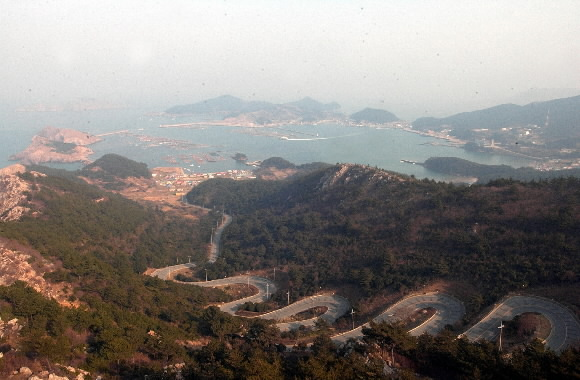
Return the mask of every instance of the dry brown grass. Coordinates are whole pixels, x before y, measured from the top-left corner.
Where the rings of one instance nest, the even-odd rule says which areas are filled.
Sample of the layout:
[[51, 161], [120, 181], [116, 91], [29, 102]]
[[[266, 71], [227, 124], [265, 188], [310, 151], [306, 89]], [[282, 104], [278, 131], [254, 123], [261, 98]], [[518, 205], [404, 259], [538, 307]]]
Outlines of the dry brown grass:
[[240, 299], [258, 294], [259, 290], [254, 286], [250, 284], [249, 286], [246, 284], [231, 284], [229, 285], [219, 286], [215, 288], [222, 290], [225, 293], [230, 296], [234, 299]]

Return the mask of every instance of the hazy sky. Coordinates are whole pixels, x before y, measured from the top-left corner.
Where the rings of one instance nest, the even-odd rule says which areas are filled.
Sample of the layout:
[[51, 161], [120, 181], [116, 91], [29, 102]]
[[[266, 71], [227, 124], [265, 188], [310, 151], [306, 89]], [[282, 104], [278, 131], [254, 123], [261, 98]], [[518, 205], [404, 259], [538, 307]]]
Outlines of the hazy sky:
[[250, 99], [284, 102], [310, 96], [323, 102], [338, 101], [348, 113], [369, 106], [386, 109], [409, 119], [425, 114], [441, 116], [470, 107], [479, 108], [514, 99], [531, 89], [576, 89], [580, 95], [580, 0], [429, 1], [409, 0], [356, 1], [336, 0], [281, 1], [109, 0], [92, 1], [72, 0], [0, 0], [0, 103], [17, 106], [39, 103], [69, 102], [84, 97], [134, 105], [148, 104], [160, 107], [194, 102], [224, 94]]

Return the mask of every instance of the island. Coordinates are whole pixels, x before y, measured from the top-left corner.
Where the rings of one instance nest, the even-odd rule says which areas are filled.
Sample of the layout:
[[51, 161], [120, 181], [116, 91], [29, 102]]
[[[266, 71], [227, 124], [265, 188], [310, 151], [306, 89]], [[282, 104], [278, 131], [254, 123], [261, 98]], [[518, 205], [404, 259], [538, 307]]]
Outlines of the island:
[[23, 164], [37, 164], [49, 162], [69, 163], [76, 162], [82, 162], [86, 163], [90, 162], [89, 157], [94, 152], [87, 146], [102, 140], [97, 136], [91, 135], [87, 133], [71, 129], [65, 129], [47, 126], [32, 138], [31, 144], [23, 151], [13, 155], [9, 159], [13, 161], [18, 161]]

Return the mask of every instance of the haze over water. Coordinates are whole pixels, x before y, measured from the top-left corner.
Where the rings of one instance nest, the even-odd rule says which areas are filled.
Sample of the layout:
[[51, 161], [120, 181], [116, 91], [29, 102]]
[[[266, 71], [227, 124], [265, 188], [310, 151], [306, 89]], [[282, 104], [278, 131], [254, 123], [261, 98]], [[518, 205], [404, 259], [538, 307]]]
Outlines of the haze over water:
[[[217, 172], [232, 169], [249, 169], [246, 165], [238, 163], [231, 158], [237, 152], [247, 154], [249, 161], [263, 160], [270, 157], [278, 156], [297, 164], [314, 162], [339, 163], [355, 163], [369, 165], [418, 177], [445, 180], [450, 178], [427, 170], [421, 166], [400, 162], [406, 160], [421, 162], [432, 156], [453, 156], [485, 164], [507, 164], [515, 167], [530, 165], [529, 161], [514, 157], [467, 152], [460, 148], [445, 146], [445, 141], [395, 129], [377, 129], [326, 124], [283, 127], [285, 133], [292, 133], [297, 139], [285, 140], [275, 136], [251, 135], [248, 131], [280, 133], [279, 129], [262, 128], [254, 129], [224, 126], [208, 126], [201, 128], [159, 128], [160, 124], [186, 123], [197, 119], [181, 118], [174, 120], [164, 117], [147, 116], [148, 110], [133, 110], [113, 110], [66, 112], [25, 112], [5, 114], [0, 121], [11, 128], [0, 151], [0, 165], [5, 166], [15, 163], [7, 160], [9, 156], [22, 150], [29, 144], [32, 136], [48, 125], [60, 128], [70, 128], [94, 134], [99, 134], [124, 130], [129, 130], [130, 134], [118, 134], [103, 136], [103, 141], [90, 146], [96, 153], [90, 158], [94, 160], [107, 153], [117, 153], [134, 160], [147, 163], [150, 168], [161, 166], [181, 166], [195, 172]], [[186, 142], [185, 147], [178, 149], [167, 143], [143, 141], [142, 136], [159, 137]], [[183, 162], [179, 157], [193, 155], [208, 157], [216, 162]], [[73, 169], [81, 166], [77, 164], [49, 164], [53, 166]], [[172, 157], [176, 162], [170, 162], [167, 157]]]

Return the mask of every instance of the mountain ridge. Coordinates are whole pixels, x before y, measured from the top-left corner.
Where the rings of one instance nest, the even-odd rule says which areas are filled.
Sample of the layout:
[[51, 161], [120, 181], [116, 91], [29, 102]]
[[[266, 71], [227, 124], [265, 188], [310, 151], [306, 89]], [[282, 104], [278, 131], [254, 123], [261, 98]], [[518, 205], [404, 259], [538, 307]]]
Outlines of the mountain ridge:
[[533, 125], [546, 127], [544, 132], [553, 137], [560, 138], [580, 134], [580, 95], [572, 97], [539, 102], [534, 102], [521, 106], [513, 104], [503, 104], [479, 110], [464, 112], [441, 118], [426, 117], [417, 119], [412, 123], [413, 127], [421, 130], [446, 127], [455, 130], [480, 129], [490, 129], [497, 130], [505, 127]]

